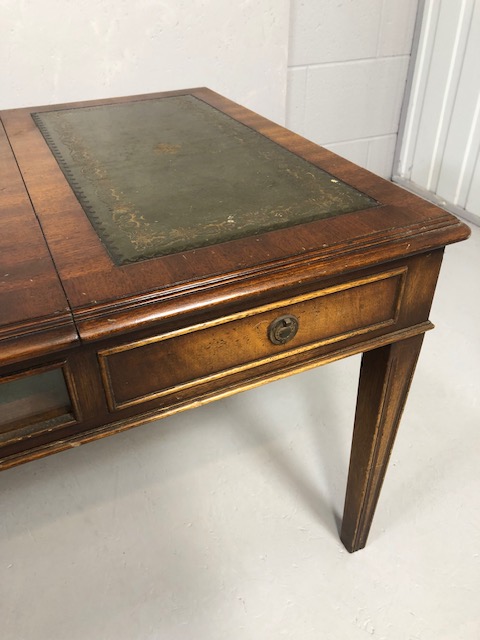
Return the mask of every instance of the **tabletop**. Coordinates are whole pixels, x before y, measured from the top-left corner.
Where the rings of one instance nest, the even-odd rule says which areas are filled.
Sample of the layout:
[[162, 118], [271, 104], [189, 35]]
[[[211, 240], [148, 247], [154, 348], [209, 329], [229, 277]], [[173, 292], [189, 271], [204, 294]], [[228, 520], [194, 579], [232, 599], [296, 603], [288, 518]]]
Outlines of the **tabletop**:
[[[240, 303], [244, 299], [274, 294], [290, 284], [327, 278], [438, 247], [468, 236], [468, 227], [443, 210], [205, 88], [173, 92], [3, 111], [0, 115], [6, 134], [2, 139], [2, 158], [12, 175], [9, 190], [0, 194], [0, 207], [11, 212], [15, 197], [15, 216], [32, 219], [23, 244], [39, 250], [49, 282], [36, 279], [37, 303], [26, 285], [39, 263], [25, 279], [4, 281], [2, 295], [14, 292], [18, 301], [0, 319], [1, 330], [22, 332], [21, 325], [28, 317], [50, 323], [48, 331], [72, 321], [81, 339], [88, 341], [149, 325], [173, 316]], [[9, 270], [26, 275], [16, 229], [4, 223], [3, 242], [9, 246]], [[71, 330], [64, 343], [75, 339]]]

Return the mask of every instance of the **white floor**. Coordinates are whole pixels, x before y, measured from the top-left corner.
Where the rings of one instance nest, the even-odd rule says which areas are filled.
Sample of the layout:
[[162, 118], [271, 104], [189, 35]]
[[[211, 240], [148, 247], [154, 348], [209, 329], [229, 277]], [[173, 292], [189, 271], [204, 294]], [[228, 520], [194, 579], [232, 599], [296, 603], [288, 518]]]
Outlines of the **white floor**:
[[367, 548], [350, 556], [339, 542], [337, 528], [343, 504], [359, 359], [350, 359], [95, 443], [0, 474], [0, 636], [2, 640], [273, 640], [353, 640], [371, 637], [388, 640], [479, 640], [480, 629], [480, 228], [474, 228], [471, 240], [448, 248], [431, 318], [438, 326], [426, 339]]

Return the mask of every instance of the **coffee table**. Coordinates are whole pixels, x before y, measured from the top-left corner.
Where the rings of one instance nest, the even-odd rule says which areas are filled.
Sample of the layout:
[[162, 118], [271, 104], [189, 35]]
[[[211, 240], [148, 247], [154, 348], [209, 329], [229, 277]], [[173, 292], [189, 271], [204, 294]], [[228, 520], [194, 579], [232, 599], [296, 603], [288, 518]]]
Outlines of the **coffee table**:
[[1, 113], [0, 158], [3, 180], [0, 203], [0, 468], [4, 469], [54, 453], [298, 372], [358, 353], [363, 354], [341, 539], [351, 553], [365, 545], [396, 433], [424, 335], [432, 326], [429, 314], [445, 245], [468, 238], [469, 228], [452, 215], [209, 90], [200, 89], [5, 111]]

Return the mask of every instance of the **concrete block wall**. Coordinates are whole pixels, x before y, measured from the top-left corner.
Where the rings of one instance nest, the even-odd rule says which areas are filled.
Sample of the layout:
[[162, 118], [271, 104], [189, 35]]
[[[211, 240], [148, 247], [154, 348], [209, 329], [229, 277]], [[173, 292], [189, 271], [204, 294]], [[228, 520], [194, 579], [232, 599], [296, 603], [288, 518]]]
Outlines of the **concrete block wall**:
[[199, 86], [207, 86], [280, 123], [284, 124], [289, 31], [289, 0], [241, 0], [232, 3], [221, 0], [63, 0], [0, 0], [0, 109], [170, 90]]
[[0, 4], [0, 23], [3, 27], [0, 42], [0, 108], [52, 103], [206, 85], [278, 122], [287, 126], [384, 176], [390, 175], [418, 0], [242, 0], [236, 3], [227, 3], [217, 0], [138, 1], [133, 4], [125, 0], [23, 0]]
[[390, 178], [411, 49], [414, 26], [419, 0], [291, 0], [290, 35], [286, 123], [289, 128], [384, 177]]

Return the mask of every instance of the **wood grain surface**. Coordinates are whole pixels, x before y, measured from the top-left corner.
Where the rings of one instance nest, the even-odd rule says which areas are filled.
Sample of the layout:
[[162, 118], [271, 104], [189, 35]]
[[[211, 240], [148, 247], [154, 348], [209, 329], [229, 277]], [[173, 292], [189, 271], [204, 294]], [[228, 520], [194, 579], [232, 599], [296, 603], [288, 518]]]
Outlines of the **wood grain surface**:
[[[0, 449], [0, 470], [101, 438], [246, 389], [355, 354], [364, 353], [361, 373], [342, 535], [347, 550], [356, 551], [365, 545], [424, 333], [433, 327], [429, 315], [445, 246], [469, 237], [469, 228], [452, 215], [209, 90], [197, 89], [175, 92], [6, 111], [0, 114], [5, 130], [0, 130], [0, 217], [0, 405], [8, 406], [7, 384], [19, 380], [23, 389], [42, 371], [56, 370], [64, 379], [69, 400], [38, 416], [34, 395], [25, 397], [25, 406], [9, 406], [18, 423], [5, 421]], [[377, 202], [377, 206], [251, 235], [124, 265], [115, 264], [89, 220], [31, 114], [58, 109], [156, 100], [168, 96], [193, 96], [300, 158]], [[285, 343], [273, 341], [271, 326], [286, 316], [296, 324], [296, 330]]]

